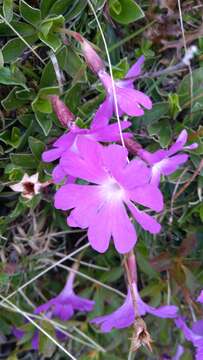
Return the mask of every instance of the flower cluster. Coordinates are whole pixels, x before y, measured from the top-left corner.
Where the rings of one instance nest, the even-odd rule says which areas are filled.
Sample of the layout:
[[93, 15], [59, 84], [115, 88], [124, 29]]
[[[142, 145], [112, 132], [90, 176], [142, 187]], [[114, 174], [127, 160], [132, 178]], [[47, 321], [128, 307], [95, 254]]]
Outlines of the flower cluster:
[[[122, 132], [131, 126], [130, 121], [123, 120], [118, 123], [110, 123], [114, 115], [122, 117], [125, 113], [129, 116], [138, 117], [144, 115], [144, 109], [151, 110], [152, 102], [148, 95], [134, 88], [134, 80], [141, 72], [141, 67], [144, 61], [144, 56], [140, 57], [127, 73], [123, 80], [113, 80], [106, 70], [104, 63], [89, 43], [80, 34], [73, 36], [80, 42], [83, 54], [88, 65], [101, 82], [107, 97], [97, 110], [89, 128], [79, 128], [74, 116], [58, 96], [50, 96], [53, 108], [61, 124], [67, 128], [67, 132], [60, 137], [52, 144], [52, 148], [45, 151], [42, 155], [43, 162], [57, 161], [52, 173], [53, 182], [58, 184], [54, 202], [54, 207], [67, 212], [67, 224], [72, 227], [77, 227], [87, 230], [88, 239], [93, 249], [101, 253], [106, 252], [112, 239], [119, 254], [127, 254], [132, 250], [137, 240], [137, 225], [154, 235], [161, 231], [161, 226], [157, 219], [158, 214], [164, 209], [164, 199], [160, 188], [161, 176], [167, 176], [173, 173], [188, 160], [188, 155], [183, 152], [197, 148], [197, 144], [186, 145], [188, 138], [187, 130], [182, 130], [174, 144], [168, 149], [161, 149], [152, 153], [138, 145], [136, 152], [136, 156], [130, 159], [127, 149], [119, 144], [120, 140], [123, 145], [126, 138], [132, 140], [132, 132]], [[176, 318], [176, 325], [182, 329], [187, 339], [192, 341], [197, 349], [197, 360], [201, 359], [203, 346], [199, 330], [202, 325], [201, 321], [194, 324], [192, 331], [187, 327], [182, 318], [178, 317], [178, 308], [172, 305], [162, 306], [155, 308], [143, 302], [139, 294], [135, 278], [128, 288], [127, 296], [122, 306], [110, 315], [102, 316], [92, 320], [94, 324], [100, 325], [101, 331], [108, 332], [115, 328], [119, 329], [127, 327], [135, 323], [136, 318], [148, 313], [161, 318]], [[73, 290], [74, 275], [71, 271], [64, 289], [59, 295], [35, 309], [34, 314], [43, 314], [48, 318], [57, 317], [63, 321], [69, 320], [73, 315], [75, 310], [87, 312], [93, 310], [94, 302], [77, 296]], [[41, 185], [36, 178], [32, 181], [33, 193], [38, 193]], [[22, 181], [21, 187], [14, 185], [13, 190], [22, 191], [25, 197], [25, 177]], [[38, 347], [39, 336], [36, 330], [32, 341], [34, 349]], [[180, 345], [174, 358], [178, 359], [184, 351]], [[15, 334], [19, 338], [25, 334], [22, 330], [15, 329]], [[137, 305], [137, 315], [135, 311], [134, 299]], [[60, 331], [57, 336], [61, 336]]]

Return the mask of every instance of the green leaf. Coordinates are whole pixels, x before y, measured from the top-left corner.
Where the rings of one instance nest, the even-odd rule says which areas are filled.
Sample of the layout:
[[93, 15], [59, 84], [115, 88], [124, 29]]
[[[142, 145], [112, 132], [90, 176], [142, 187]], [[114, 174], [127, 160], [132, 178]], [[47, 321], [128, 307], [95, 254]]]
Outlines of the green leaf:
[[61, 40], [60, 35], [57, 31], [64, 26], [64, 17], [62, 15], [55, 17], [47, 19], [46, 19], [41, 23], [40, 27], [39, 36], [40, 40], [44, 42], [47, 46], [48, 45], [55, 53], [61, 45]]
[[77, 16], [83, 11], [87, 4], [87, 0], [79, 1], [81, 0], [74, 0], [76, 1], [72, 2], [72, 6], [71, 8], [65, 17], [66, 22], [71, 20]]
[[117, 15], [119, 15], [121, 13], [122, 9], [122, 8], [121, 4], [119, 0], [111, 0], [110, 3], [110, 5], [112, 9], [116, 14]]
[[41, 141], [31, 136], [30, 136], [28, 140], [29, 144], [29, 146], [33, 155], [38, 159], [40, 160], [41, 159], [41, 155], [45, 148], [45, 144]]
[[55, 0], [41, 0], [40, 5], [41, 15], [42, 13], [42, 18], [44, 18], [48, 15], [50, 10], [52, 6], [55, 2]]
[[174, 120], [178, 114], [181, 110], [180, 104], [179, 102], [179, 98], [178, 94], [174, 93], [175, 94], [169, 94], [168, 99], [169, 97], [169, 110]]
[[[195, 105], [195, 103], [203, 104], [203, 91], [202, 87], [203, 79], [203, 67], [198, 68], [200, 69], [196, 69], [192, 72], [193, 90], [193, 105]], [[191, 86], [191, 78], [190, 74], [185, 76], [178, 87], [177, 92], [179, 96], [180, 104], [181, 108], [185, 107], [190, 108], [191, 104], [191, 96], [190, 92]]]
[[[56, 348], [56, 345], [45, 335], [41, 332], [39, 334], [39, 351], [47, 357], [50, 358], [52, 357], [54, 352]], [[44, 320], [41, 323], [42, 328], [53, 338], [55, 339], [55, 331], [53, 325], [52, 325], [48, 322]]]
[[25, 84], [24, 79], [23, 80], [19, 73], [14, 73], [10, 70], [11, 69], [7, 67], [3, 67], [1, 68], [0, 69], [0, 83], [4, 85], [18, 85], [24, 87], [26, 90], [27, 88]]
[[52, 125], [52, 120], [48, 114], [40, 113], [41, 112], [36, 112], [35, 115], [37, 121], [39, 125], [43, 131], [44, 135], [47, 136], [48, 136], [49, 133], [51, 129]]
[[162, 147], [167, 147], [171, 141], [172, 137], [172, 131], [170, 122], [166, 119], [165, 119], [163, 120], [162, 120], [157, 123], [155, 123], [148, 127], [148, 130], [151, 136], [157, 136]]
[[11, 21], [13, 17], [13, 0], [3, 0], [3, 14], [5, 18], [8, 22], [12, 22]]
[[166, 102], [161, 102], [159, 103], [155, 103], [150, 111], [148, 110], [146, 110], [144, 114], [141, 118], [143, 125], [149, 125], [153, 123], [160, 121], [158, 120], [160, 119], [167, 115], [169, 115], [169, 104]]
[[[21, 92], [17, 90], [19, 89], [18, 88], [14, 87], [5, 99], [2, 100], [1, 103], [4, 108], [4, 109], [8, 111], [17, 109], [23, 105], [28, 102], [29, 98], [29, 96], [26, 98], [21, 98], [17, 95]], [[31, 95], [31, 92], [25, 90], [27, 94]]]
[[50, 15], [60, 15], [65, 13], [69, 10], [69, 6], [74, 2], [71, 0], [57, 0], [57, 2], [56, 0], [50, 9], [49, 14]]
[[4, 59], [3, 54], [1, 48], [0, 51], [0, 67], [1, 69], [4, 65]]
[[16, 165], [20, 166], [25, 169], [35, 169], [37, 168], [38, 162], [34, 156], [30, 154], [11, 154], [10, 156], [11, 162], [15, 164]]
[[23, 0], [20, 0], [20, 11], [21, 15], [24, 19], [26, 21], [32, 25], [36, 27], [40, 22], [41, 20], [41, 13], [39, 9], [36, 9], [32, 7]]
[[[64, 46], [58, 50], [56, 54], [57, 59], [60, 67], [63, 70], [70, 76], [75, 79], [76, 79], [77, 75], [82, 71], [80, 70], [84, 67], [84, 63], [74, 50], [69, 46]], [[45, 87], [51, 86], [52, 85], [57, 84], [56, 74], [55, 73], [52, 62], [50, 61], [49, 61], [43, 70], [42, 75], [40, 82], [40, 88]], [[83, 72], [82, 76], [78, 77], [78, 81], [76, 82], [82, 82], [86, 81], [86, 76], [83, 70]]]
[[[36, 31], [36, 29], [31, 25], [23, 22], [17, 21], [12, 21], [11, 24], [14, 29], [21, 35], [25, 36], [29, 36], [35, 33]], [[9, 36], [16, 36], [16, 34], [9, 26], [4, 23], [0, 23], [0, 37]]]
[[[3, 53], [5, 63], [11, 62], [15, 60], [24, 52], [27, 47], [27, 45], [19, 38], [15, 38], [10, 40], [3, 46], [2, 51], [2, 55]], [[23, 38], [31, 45], [38, 39], [37, 35], [34, 35], [25, 37]]]
[[46, 87], [48, 88], [44, 88], [40, 89], [37, 95], [37, 96], [32, 103], [32, 107], [34, 112], [51, 113], [52, 113], [52, 106], [50, 101], [48, 97], [50, 95], [58, 95], [60, 94], [59, 89], [58, 87]]
[[122, 24], [126, 25], [130, 23], [134, 22], [141, 18], [145, 16], [144, 13], [138, 4], [133, 0], [110, 0], [108, 1], [110, 14], [114, 20]]

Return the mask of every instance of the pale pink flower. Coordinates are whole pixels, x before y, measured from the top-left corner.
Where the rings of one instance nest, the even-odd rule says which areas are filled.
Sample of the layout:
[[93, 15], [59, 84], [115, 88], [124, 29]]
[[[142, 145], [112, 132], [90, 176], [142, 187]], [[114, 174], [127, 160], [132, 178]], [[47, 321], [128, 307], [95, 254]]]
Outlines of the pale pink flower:
[[40, 182], [39, 182], [38, 178], [39, 174], [37, 173], [30, 176], [26, 173], [25, 173], [22, 179], [19, 183], [12, 185], [10, 185], [10, 187], [13, 191], [17, 192], [21, 192], [21, 194], [24, 198], [31, 199], [36, 195], [40, 193], [40, 190], [43, 184]]

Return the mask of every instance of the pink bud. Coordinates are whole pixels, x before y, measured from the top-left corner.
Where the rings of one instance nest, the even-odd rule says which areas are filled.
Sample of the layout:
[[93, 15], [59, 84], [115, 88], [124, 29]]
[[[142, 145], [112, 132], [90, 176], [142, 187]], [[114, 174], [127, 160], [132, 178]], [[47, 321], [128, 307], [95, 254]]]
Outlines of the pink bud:
[[52, 95], [54, 96], [50, 96], [51, 101], [53, 109], [56, 114], [58, 119], [62, 125], [66, 127], [70, 127], [75, 118], [74, 114], [72, 113], [64, 103], [57, 95]]
[[98, 74], [98, 72], [105, 69], [105, 66], [103, 61], [96, 52], [88, 41], [82, 36], [79, 33], [70, 31], [70, 35], [72, 36], [81, 44], [81, 48], [87, 64], [92, 71], [97, 74]]
[[102, 70], [105, 70], [105, 66], [103, 61], [96, 52], [90, 44], [90, 43], [83, 38], [83, 41], [81, 41], [81, 47], [87, 64], [92, 71], [97, 74]]
[[131, 154], [135, 155], [139, 154], [139, 152], [142, 148], [141, 144], [138, 143], [138, 142], [131, 138], [127, 138], [124, 140], [125, 144], [125, 145]]

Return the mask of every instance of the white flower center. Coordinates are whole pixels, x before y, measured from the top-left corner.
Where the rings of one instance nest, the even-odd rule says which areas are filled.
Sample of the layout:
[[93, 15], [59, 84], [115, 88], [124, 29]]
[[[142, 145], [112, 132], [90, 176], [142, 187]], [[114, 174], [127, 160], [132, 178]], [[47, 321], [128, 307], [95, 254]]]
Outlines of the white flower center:
[[115, 179], [111, 178], [109, 178], [101, 187], [103, 197], [108, 201], [115, 201], [120, 200], [124, 198], [124, 189], [117, 183]]

